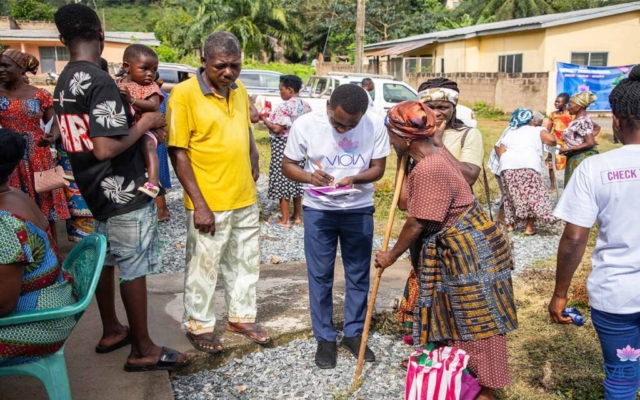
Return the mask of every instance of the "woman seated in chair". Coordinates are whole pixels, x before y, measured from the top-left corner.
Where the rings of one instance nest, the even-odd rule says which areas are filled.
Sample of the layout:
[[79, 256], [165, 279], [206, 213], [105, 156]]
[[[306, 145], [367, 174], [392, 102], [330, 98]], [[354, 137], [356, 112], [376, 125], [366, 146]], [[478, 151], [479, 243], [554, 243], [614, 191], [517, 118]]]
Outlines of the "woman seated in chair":
[[[49, 223], [33, 200], [21, 191], [10, 188], [7, 183], [10, 175], [25, 155], [26, 143], [22, 135], [7, 129], [0, 129], [0, 319], [14, 312], [20, 312], [67, 306], [75, 303], [69, 278], [64, 276], [57, 256], [58, 251], [49, 231]], [[61, 348], [75, 325], [76, 319], [71, 316], [60, 319], [0, 327], [0, 367], [4, 366], [28, 363], [56, 352]]]

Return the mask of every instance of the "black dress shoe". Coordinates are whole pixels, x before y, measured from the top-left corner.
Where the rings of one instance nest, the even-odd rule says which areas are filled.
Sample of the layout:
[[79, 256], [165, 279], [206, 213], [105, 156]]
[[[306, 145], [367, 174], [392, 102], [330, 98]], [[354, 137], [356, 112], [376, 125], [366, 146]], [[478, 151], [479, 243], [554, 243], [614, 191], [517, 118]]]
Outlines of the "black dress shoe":
[[316, 354], [315, 357], [315, 362], [318, 367], [322, 369], [331, 369], [336, 367], [337, 361], [337, 347], [336, 342], [318, 341]]
[[[341, 342], [341, 346], [348, 350], [357, 360], [359, 354], [362, 336], [359, 335], [354, 337], [349, 338], [344, 336]], [[375, 355], [367, 344], [365, 352], [364, 359], [367, 362], [373, 362], [376, 360]]]

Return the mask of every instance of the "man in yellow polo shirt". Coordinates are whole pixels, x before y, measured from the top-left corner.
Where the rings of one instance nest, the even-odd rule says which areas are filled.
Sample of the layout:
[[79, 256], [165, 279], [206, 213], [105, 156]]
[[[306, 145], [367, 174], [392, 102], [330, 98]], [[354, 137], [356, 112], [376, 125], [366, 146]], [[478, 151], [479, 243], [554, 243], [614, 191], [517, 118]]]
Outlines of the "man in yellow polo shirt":
[[174, 168], [184, 190], [184, 203], [187, 210], [187, 238], [183, 325], [192, 344], [198, 350], [213, 354], [222, 351], [222, 344], [213, 332], [216, 320], [215, 314], [214, 294], [218, 273], [221, 273], [225, 285], [228, 320], [226, 331], [242, 334], [256, 343], [265, 344], [270, 341], [268, 334], [256, 324], [256, 286], [259, 275], [259, 215], [255, 181], [258, 177], [257, 162], [257, 150], [250, 130], [249, 101], [246, 89], [237, 79], [241, 70], [241, 48], [236, 36], [227, 32], [217, 32], [210, 35], [205, 41], [202, 65], [195, 77], [177, 85], [172, 91], [168, 105], [167, 118], [170, 127], [167, 143]]

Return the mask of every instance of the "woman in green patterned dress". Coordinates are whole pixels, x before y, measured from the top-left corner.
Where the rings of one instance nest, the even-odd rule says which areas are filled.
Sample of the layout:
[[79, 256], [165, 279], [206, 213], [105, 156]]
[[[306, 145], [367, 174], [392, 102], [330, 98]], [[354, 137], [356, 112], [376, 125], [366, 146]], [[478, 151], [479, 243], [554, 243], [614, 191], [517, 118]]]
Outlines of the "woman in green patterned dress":
[[[9, 187], [8, 179], [25, 154], [26, 143], [22, 135], [7, 129], [0, 129], [0, 319], [14, 312], [19, 312], [61, 307], [75, 303], [68, 277], [64, 276], [58, 259], [57, 248], [50, 235], [48, 221], [31, 198], [21, 191]], [[56, 352], [61, 348], [76, 323], [74, 316], [59, 319], [4, 327], [0, 327], [0, 366], [15, 365], [31, 362]]]

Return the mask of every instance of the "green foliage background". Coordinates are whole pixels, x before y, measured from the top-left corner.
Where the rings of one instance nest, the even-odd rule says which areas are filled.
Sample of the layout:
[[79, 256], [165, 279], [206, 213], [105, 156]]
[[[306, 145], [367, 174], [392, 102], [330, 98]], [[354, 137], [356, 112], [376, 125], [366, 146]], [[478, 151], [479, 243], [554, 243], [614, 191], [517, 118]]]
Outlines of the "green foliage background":
[[[252, 62], [262, 61], [297, 62], [307, 63], [322, 52], [329, 61], [335, 56], [354, 54], [356, 0], [83, 0], [84, 4], [96, 9], [108, 31], [153, 31], [163, 44], [157, 50], [162, 60], [167, 62], [200, 63], [193, 50], [201, 47], [203, 38], [212, 31], [225, 30], [233, 32], [240, 39], [246, 58]], [[457, 9], [449, 10], [444, 7], [445, 0], [366, 0], [365, 43], [372, 43], [440, 30], [459, 28], [476, 24], [629, 2], [632, 0], [464, 0]], [[56, 8], [72, 0], [0, 0], [0, 15], [8, 15], [16, 19], [39, 20], [52, 20]]]

